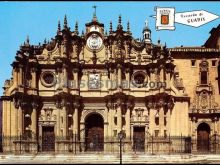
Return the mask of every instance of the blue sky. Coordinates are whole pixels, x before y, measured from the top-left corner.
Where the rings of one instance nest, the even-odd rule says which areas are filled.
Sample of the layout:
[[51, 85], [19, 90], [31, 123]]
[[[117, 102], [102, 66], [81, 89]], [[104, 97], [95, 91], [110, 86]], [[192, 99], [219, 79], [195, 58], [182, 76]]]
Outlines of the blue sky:
[[142, 32], [145, 20], [148, 19], [150, 29], [152, 30], [152, 39], [155, 44], [159, 38], [164, 45], [165, 41], [168, 47], [173, 47], [182, 45], [185, 46], [202, 46], [209, 36], [209, 32], [213, 27], [217, 27], [220, 23], [220, 19], [217, 19], [209, 23], [197, 28], [179, 24], [176, 24], [176, 31], [170, 31], [166, 30], [160, 31], [155, 31], [155, 19], [149, 16], [155, 15], [154, 6], [165, 7], [175, 7], [176, 12], [182, 12], [196, 10], [205, 10], [220, 16], [220, 2], [152, 2], [97, 2], [80, 2], [0, 2], [0, 72], [0, 95], [2, 95], [2, 88], [6, 79], [10, 79], [11, 77], [12, 68], [10, 64], [13, 62], [16, 52], [21, 44], [25, 41], [27, 35], [29, 35], [31, 45], [32, 44], [37, 44], [44, 41], [45, 37], [48, 40], [56, 35], [58, 20], [60, 20], [62, 26], [65, 13], [67, 15], [68, 23], [72, 30], [74, 29], [75, 22], [78, 21], [80, 35], [85, 26], [86, 23], [91, 21], [94, 9], [92, 8], [93, 4], [97, 5], [97, 15], [99, 22], [105, 23], [105, 29], [109, 32], [109, 22], [112, 21], [114, 30], [116, 28], [119, 14], [122, 14], [122, 24], [126, 30], [127, 21], [130, 21], [130, 28], [135, 39], [142, 37]]

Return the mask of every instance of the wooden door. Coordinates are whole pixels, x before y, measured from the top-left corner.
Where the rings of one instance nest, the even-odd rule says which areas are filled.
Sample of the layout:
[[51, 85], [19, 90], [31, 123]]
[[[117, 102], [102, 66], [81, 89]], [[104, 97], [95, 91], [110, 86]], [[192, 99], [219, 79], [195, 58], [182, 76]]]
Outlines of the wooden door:
[[145, 147], [145, 127], [134, 127], [133, 140], [133, 150], [136, 151], [144, 151]]
[[210, 133], [210, 129], [208, 125], [204, 123], [203, 123], [201, 124], [200, 124], [197, 130], [197, 150], [200, 151], [204, 152], [205, 151], [209, 151], [210, 147], [210, 138], [209, 140]]
[[54, 151], [55, 149], [55, 140], [54, 127], [42, 127], [42, 151]]
[[86, 137], [85, 141], [86, 145], [86, 151], [100, 151], [104, 149], [104, 124], [103, 120], [101, 116], [97, 114], [92, 114], [86, 121]]

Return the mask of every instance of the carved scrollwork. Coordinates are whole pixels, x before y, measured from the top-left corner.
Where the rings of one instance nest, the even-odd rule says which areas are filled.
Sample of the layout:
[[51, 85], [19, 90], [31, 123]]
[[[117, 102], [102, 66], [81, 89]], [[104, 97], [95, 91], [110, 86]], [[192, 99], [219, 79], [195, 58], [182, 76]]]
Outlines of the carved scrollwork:
[[200, 105], [203, 110], [207, 108], [208, 106], [208, 93], [206, 92], [202, 92], [200, 96]]
[[134, 49], [136, 50], [140, 50], [140, 51], [144, 49], [145, 48], [145, 44], [143, 42], [139, 42], [133, 39], [131, 42], [132, 47], [136, 48]]

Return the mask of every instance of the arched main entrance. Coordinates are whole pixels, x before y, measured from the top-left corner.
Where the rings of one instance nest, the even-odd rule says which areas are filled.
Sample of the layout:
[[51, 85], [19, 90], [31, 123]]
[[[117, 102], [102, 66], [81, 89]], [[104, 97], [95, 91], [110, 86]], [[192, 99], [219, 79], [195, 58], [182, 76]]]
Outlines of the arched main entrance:
[[197, 150], [202, 152], [209, 151], [210, 147], [210, 129], [209, 125], [205, 123], [201, 123], [201, 125], [200, 123], [197, 129]]
[[101, 151], [103, 150], [104, 138], [104, 121], [101, 115], [96, 113], [94, 114], [89, 115], [85, 122], [85, 133], [86, 137], [85, 141], [86, 145], [86, 151]]

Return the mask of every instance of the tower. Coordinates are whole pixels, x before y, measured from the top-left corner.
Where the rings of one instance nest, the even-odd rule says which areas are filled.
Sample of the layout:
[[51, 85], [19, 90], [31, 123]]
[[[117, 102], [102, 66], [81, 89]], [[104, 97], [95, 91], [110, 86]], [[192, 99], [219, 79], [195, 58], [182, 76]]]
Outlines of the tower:
[[151, 31], [148, 26], [148, 22], [146, 19], [145, 24], [145, 26], [143, 30], [143, 35], [144, 41], [146, 44], [150, 44], [151, 42]]

